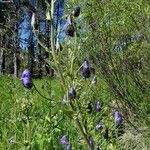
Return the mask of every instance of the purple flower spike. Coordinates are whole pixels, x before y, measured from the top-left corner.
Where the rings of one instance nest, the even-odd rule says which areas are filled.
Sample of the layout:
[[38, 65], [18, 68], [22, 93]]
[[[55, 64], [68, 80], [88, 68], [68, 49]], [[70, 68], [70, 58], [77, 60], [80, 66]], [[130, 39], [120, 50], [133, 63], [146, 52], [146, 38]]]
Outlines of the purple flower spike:
[[60, 140], [62, 145], [64, 146], [68, 146], [69, 143], [68, 142], [67, 135], [65, 135], [60, 139], [62, 140]]
[[71, 99], [75, 99], [76, 95], [76, 92], [74, 88], [72, 87], [71, 86], [69, 93], [70, 100]]
[[97, 130], [99, 130], [103, 128], [102, 123], [102, 121], [99, 121], [98, 125], [96, 127]]
[[122, 115], [119, 111], [115, 111], [114, 114], [115, 121], [116, 125], [121, 125], [123, 121]]
[[98, 102], [100, 101], [96, 102], [96, 111], [100, 111], [102, 108], [102, 106], [100, 102]]
[[30, 71], [27, 69], [25, 69], [22, 74], [21, 78], [22, 84], [23, 84], [25, 88], [30, 89], [31, 89], [33, 84], [32, 85], [32, 80]]
[[96, 85], [97, 83], [97, 79], [95, 75], [92, 81], [92, 84]]
[[82, 73], [82, 74], [85, 79], [90, 77], [90, 68], [88, 60], [85, 59], [82, 65], [83, 68]]
[[67, 147], [67, 150], [72, 150], [71, 146], [69, 144]]

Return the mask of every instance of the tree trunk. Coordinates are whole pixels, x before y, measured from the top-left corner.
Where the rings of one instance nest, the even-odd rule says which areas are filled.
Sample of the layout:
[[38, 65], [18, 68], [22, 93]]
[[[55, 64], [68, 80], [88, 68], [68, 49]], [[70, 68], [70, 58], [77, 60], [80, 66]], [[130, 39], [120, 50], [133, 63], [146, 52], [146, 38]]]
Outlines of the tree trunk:
[[15, 50], [14, 55], [14, 74], [17, 78], [18, 74], [18, 70], [17, 59], [17, 52]]
[[4, 59], [4, 50], [5, 49], [1, 48], [0, 55], [0, 75], [4, 74], [3, 73], [3, 71], [4, 67], [3, 69]]

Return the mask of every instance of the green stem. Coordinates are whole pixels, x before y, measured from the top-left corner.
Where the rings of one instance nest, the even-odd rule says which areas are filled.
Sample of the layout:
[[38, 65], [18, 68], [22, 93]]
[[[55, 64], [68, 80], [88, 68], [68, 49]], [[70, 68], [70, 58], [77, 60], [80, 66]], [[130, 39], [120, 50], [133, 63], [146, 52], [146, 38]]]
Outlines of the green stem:
[[[57, 61], [55, 50], [54, 35], [54, 13], [53, 15], [54, 9], [54, 0], [51, 0], [51, 44], [52, 56], [56, 67], [58, 72], [60, 75], [62, 82], [64, 86], [64, 90], [66, 89], [67, 91], [66, 83], [63, 75], [61, 71], [61, 69]], [[81, 124], [78, 118], [75, 119], [75, 120], [78, 127], [79, 128], [82, 135], [86, 143], [89, 150], [94, 150], [92, 146], [91, 146], [89, 142], [88, 137], [85, 133]], [[73, 69], [73, 64], [74, 60], [72, 62], [72, 67]], [[73, 107], [72, 108], [73, 110]]]
[[[82, 138], [83, 136], [85, 143], [86, 141], [87, 147], [89, 150], [94, 150], [94, 148], [90, 145], [87, 133], [84, 132], [84, 128], [86, 128], [84, 126], [79, 120], [78, 116], [77, 115], [75, 119], [74, 119], [76, 124], [80, 131], [82, 135]], [[72, 102], [71, 100], [70, 102], [70, 106], [74, 112], [75, 110], [76, 112], [76, 110], [73, 103]], [[86, 131], [87, 130], [85, 130], [85, 131]]]
[[82, 135], [86, 143], [89, 150], [94, 150], [94, 149], [90, 144], [87, 136], [84, 132], [81, 124], [78, 118], [74, 120], [76, 121], [76, 123], [79, 128]]
[[31, 141], [32, 137], [31, 128], [30, 121], [28, 119], [27, 123], [26, 127], [27, 125], [27, 139], [29, 143], [30, 148], [31, 150]]
[[47, 100], [52, 100], [52, 99], [45, 96], [41, 94], [37, 88], [36, 88], [35, 84], [33, 84], [34, 88], [38, 94], [42, 97]]

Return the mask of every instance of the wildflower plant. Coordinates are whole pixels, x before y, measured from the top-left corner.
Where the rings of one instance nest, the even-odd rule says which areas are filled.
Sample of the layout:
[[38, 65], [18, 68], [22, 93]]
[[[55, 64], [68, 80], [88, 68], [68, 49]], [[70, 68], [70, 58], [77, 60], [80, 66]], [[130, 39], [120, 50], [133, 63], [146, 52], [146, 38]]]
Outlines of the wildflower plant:
[[[77, 0], [64, 2], [67, 8], [63, 19], [59, 21], [65, 24], [64, 28], [59, 29], [64, 32], [65, 38], [63, 41], [58, 38], [59, 28], [57, 32], [54, 28], [59, 24], [55, 22], [54, 13], [58, 16], [60, 6], [55, 13], [54, 11], [56, 2], [59, 6], [65, 1], [55, 0], [45, 0], [43, 1], [37, 1], [36, 10], [29, 11], [31, 19], [24, 14], [22, 17], [31, 20], [31, 26], [29, 30], [34, 32], [35, 39], [26, 38], [32, 43], [36, 39], [38, 44], [30, 47], [41, 52], [45, 49], [46, 54], [41, 61], [47, 64], [46, 68], [54, 70], [55, 77], [43, 77], [40, 79], [34, 79], [34, 76], [29, 71], [33, 72], [32, 67], [25, 63], [25, 68], [30, 70], [24, 70], [21, 79], [21, 84], [17, 84], [18, 80], [10, 76], [4, 82], [2, 76], [0, 79], [0, 100], [1, 105], [0, 128], [0, 149], [33, 149], [72, 150], [97, 150], [101, 149], [105, 150], [128, 149], [149, 149], [149, 133], [145, 125], [149, 125], [149, 79], [148, 58], [149, 46], [149, 32], [147, 32], [149, 25], [149, 7], [148, 2], [138, 1], [131, 2], [123, 0], [118, 3], [118, 1], [99, 1], [94, 0], [88, 1], [81, 1], [80, 6], [73, 9], [75, 3], [79, 3]], [[10, 11], [14, 3], [19, 3], [18, 1], [8, 2], [4, 2], [5, 9], [2, 8], [6, 22], [1, 24], [2, 28], [2, 56], [0, 57], [6, 59], [5, 63], [1, 63], [4, 74], [10, 61], [7, 62], [9, 56], [14, 54], [13, 58], [17, 64], [16, 50], [18, 50], [16, 35], [13, 31], [17, 20], [17, 15], [14, 10]], [[127, 121], [133, 120], [133, 128], [126, 129], [131, 126], [128, 123], [124, 125]], [[135, 131], [135, 125], [139, 128], [142, 133]], [[15, 15], [16, 20], [13, 21], [10, 12]], [[143, 147], [144, 141], [148, 141], [147, 146]], [[28, 22], [29, 26], [25, 26], [25, 31], [30, 26], [30, 22]], [[41, 25], [46, 27], [43, 32]], [[23, 5], [20, 12], [24, 11]], [[126, 133], [121, 132], [125, 129]], [[116, 146], [119, 140], [119, 144], [116, 148]], [[145, 136], [147, 140], [143, 138]]]
[[[55, 0], [51, 0], [51, 6], [47, 0], [46, 2], [47, 6], [47, 10], [49, 15], [51, 30], [50, 48], [46, 47], [40, 40], [33, 23], [33, 31], [37, 39], [38, 43], [45, 51], [49, 53], [51, 59], [47, 61], [58, 74], [58, 79], [61, 83], [61, 87], [63, 92], [64, 97], [62, 96], [63, 102], [61, 99], [61, 102], [56, 104], [53, 98], [55, 99], [55, 94], [52, 99], [52, 93], [50, 93], [50, 98], [43, 96], [36, 88], [34, 84], [32, 84], [31, 75], [29, 71], [27, 70], [24, 71], [22, 77], [22, 82], [25, 87], [29, 89], [34, 85], [35, 90], [44, 98], [48, 100], [50, 104], [50, 110], [52, 106], [57, 108], [62, 114], [67, 116], [75, 126], [77, 130], [77, 135], [82, 143], [81, 147], [85, 149], [91, 150], [100, 149], [95, 145], [100, 145], [105, 138], [106, 131], [110, 129], [110, 133], [113, 123], [109, 115], [107, 120], [105, 117], [109, 114], [109, 109], [103, 108], [101, 102], [92, 99], [97, 99], [96, 95], [98, 94], [95, 87], [97, 86], [97, 79], [95, 75], [95, 69], [92, 75], [92, 70], [90, 62], [87, 58], [81, 61], [83, 62], [78, 61], [80, 57], [78, 54], [80, 47], [78, 41], [77, 33], [77, 29], [75, 26], [75, 20], [80, 14], [80, 7], [76, 7], [72, 14], [69, 15], [66, 23], [64, 28], [66, 35], [74, 41], [74, 47], [70, 47], [70, 46], [63, 48], [63, 51], [58, 51], [55, 45], [55, 41], [54, 22], [54, 8]], [[65, 136], [60, 137], [60, 142], [63, 147], [68, 150], [71, 150], [74, 146], [71, 140], [68, 142], [68, 136], [64, 135]], [[85, 80], [82, 79], [82, 75]], [[97, 131], [101, 129], [101, 132]]]

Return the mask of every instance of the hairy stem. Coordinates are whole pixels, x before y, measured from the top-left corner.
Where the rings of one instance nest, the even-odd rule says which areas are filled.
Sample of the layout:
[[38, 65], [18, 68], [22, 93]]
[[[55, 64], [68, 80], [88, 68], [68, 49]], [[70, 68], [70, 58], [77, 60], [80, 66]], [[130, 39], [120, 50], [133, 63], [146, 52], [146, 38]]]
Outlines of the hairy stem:
[[[55, 47], [55, 43], [54, 38], [55, 40], [54, 31], [54, 13], [53, 15], [54, 11], [54, 0], [51, 0], [51, 44], [52, 56], [56, 67], [58, 72], [60, 75], [64, 88], [65, 92], [67, 89], [65, 79], [63, 75], [60, 67], [56, 57]], [[85, 141], [89, 150], [94, 150], [92, 146], [91, 146], [89, 142], [88, 137], [84, 131], [82, 126], [78, 118], [76, 118], [75, 121]], [[73, 66], [74, 60], [73, 58], [72, 64], [72, 68], [73, 70]]]

